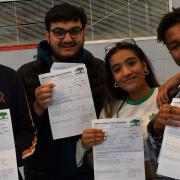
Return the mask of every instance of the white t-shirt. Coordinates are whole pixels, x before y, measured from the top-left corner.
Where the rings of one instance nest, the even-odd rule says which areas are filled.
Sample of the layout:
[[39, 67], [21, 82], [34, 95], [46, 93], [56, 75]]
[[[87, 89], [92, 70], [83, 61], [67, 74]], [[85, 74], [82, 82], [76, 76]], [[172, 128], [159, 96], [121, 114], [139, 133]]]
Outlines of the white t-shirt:
[[[142, 99], [138, 101], [127, 100], [123, 105], [119, 112], [117, 113], [119, 107], [122, 102], [123, 101], [116, 101], [115, 104], [116, 102], [117, 111], [114, 112], [116, 113], [112, 115], [112, 118], [123, 117], [138, 117], [142, 118], [143, 122], [144, 132], [145, 138], [147, 135], [147, 124], [148, 124], [150, 120], [152, 120], [154, 116], [158, 111], [158, 109], [156, 105], [156, 100], [158, 92], [158, 88], [153, 88], [148, 94], [147, 96]], [[105, 112], [103, 108], [100, 115], [100, 119], [102, 119], [107, 118], [107, 117]]]

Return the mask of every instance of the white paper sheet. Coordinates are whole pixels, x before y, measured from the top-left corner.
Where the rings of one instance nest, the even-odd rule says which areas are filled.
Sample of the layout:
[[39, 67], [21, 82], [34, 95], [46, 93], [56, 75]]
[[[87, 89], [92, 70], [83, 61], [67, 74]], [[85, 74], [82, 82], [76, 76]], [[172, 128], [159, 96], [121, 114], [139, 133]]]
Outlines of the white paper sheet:
[[145, 180], [144, 160], [143, 139], [143, 135], [142, 126], [136, 121], [140, 118], [135, 118], [136, 123], [131, 123], [134, 118], [115, 118], [111, 119], [92, 120], [92, 127], [99, 128], [103, 129], [107, 134], [107, 139], [101, 144], [94, 146], [93, 148], [94, 164], [95, 180]]
[[53, 63], [53, 65], [51, 67], [50, 72], [52, 72], [66, 69], [75, 67], [81, 65], [81, 63], [64, 63], [60, 62], [62, 63]]
[[53, 137], [53, 139], [56, 139], [68, 137], [76, 135], [81, 134], [83, 129], [91, 126], [91, 119], [96, 119], [96, 115], [90, 87], [86, 68], [84, 64], [74, 67], [68, 68], [61, 70], [57, 70], [50, 73], [40, 75], [39, 77], [41, 84], [52, 82], [56, 85], [53, 90], [53, 95], [52, 102], [48, 108], [50, 121]]
[[[173, 178], [180, 179], [180, 170], [179, 172], [180, 166], [180, 128], [179, 128], [167, 126], [166, 125], [164, 133], [163, 140], [159, 157], [159, 163], [157, 173], [158, 174], [169, 177]], [[173, 98], [171, 105], [175, 106], [180, 107], [180, 98]]]
[[13, 133], [11, 120], [10, 113], [9, 109], [3, 109], [5, 110], [0, 110], [0, 179], [5, 180], [18, 180], [17, 164], [16, 159], [15, 147]]

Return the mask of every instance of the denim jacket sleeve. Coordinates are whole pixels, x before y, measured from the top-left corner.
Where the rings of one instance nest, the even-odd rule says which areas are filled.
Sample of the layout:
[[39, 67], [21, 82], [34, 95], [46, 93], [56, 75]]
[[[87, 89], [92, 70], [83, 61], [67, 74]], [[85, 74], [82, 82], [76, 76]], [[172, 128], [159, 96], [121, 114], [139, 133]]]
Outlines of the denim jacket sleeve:
[[158, 159], [161, 147], [163, 137], [161, 136], [157, 137], [153, 136], [153, 121], [150, 121], [147, 127], [148, 136], [146, 140], [146, 141], [148, 148], [150, 161], [154, 164], [154, 165], [157, 170], [158, 163]]

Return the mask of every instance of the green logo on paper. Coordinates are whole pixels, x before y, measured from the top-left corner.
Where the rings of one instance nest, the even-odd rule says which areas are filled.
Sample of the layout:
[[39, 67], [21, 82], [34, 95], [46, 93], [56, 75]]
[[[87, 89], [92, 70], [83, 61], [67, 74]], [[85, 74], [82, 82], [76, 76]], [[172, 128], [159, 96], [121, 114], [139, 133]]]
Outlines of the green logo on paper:
[[0, 112], [0, 119], [5, 119], [7, 117], [4, 117], [8, 115], [7, 114], [6, 112]]
[[140, 125], [140, 120], [137, 119], [133, 119], [130, 123], [131, 126], [135, 126]]
[[76, 74], [84, 73], [85, 72], [83, 67], [79, 67], [75, 70]]

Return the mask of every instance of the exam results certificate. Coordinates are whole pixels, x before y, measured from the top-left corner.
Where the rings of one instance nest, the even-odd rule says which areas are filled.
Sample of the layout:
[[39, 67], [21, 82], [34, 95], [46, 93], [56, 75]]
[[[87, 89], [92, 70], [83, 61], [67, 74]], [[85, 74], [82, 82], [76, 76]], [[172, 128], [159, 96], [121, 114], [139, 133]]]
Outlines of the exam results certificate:
[[53, 94], [52, 101], [49, 106], [48, 109], [53, 138], [54, 139], [64, 138], [81, 134], [83, 129], [91, 126], [91, 120], [96, 118], [95, 110], [93, 101], [89, 82], [86, 68], [84, 64], [80, 64], [73, 67], [62, 69], [56, 70], [45, 74], [39, 75], [39, 77], [41, 84], [52, 82], [56, 85], [53, 89]]
[[143, 139], [143, 133], [142, 129], [141, 122], [138, 118], [114, 118], [110, 119], [101, 119], [92, 121], [92, 128], [98, 128], [103, 129], [107, 135], [107, 139], [101, 144], [97, 145], [93, 147], [94, 165], [95, 180], [145, 180], [144, 160]]
[[[159, 158], [159, 163], [157, 171], [158, 174], [169, 177], [177, 179], [180, 179], [180, 170], [179, 172], [180, 166], [180, 127], [176, 127], [166, 126], [165, 129], [163, 137], [163, 141], [161, 147]], [[180, 98], [173, 98], [171, 105], [174, 106], [176, 106], [180, 108]]]
[[0, 180], [16, 180], [20, 179], [18, 177], [17, 165], [15, 147], [13, 133], [11, 120], [10, 113], [9, 109], [3, 109], [5, 110], [0, 110]]

